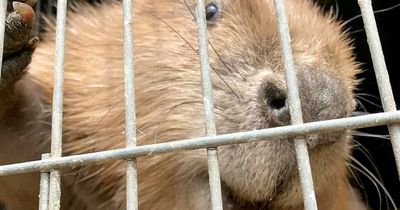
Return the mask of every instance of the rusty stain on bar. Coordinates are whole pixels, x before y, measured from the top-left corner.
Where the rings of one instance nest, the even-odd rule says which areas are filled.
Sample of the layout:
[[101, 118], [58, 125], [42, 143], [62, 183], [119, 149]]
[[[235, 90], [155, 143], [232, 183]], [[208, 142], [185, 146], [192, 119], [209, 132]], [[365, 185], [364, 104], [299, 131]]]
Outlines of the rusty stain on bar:
[[[123, 0], [123, 7], [124, 43], [124, 68], [125, 96], [124, 94], [125, 102], [125, 125], [126, 147], [136, 147], [136, 122], [135, 105], [134, 72], [134, 56], [133, 39], [132, 20], [133, 16], [132, 5], [132, 0]], [[135, 158], [127, 161], [126, 184], [126, 210], [137, 210], [138, 208], [137, 174], [137, 167]]]
[[[385, 112], [391, 112], [397, 110], [389, 77], [384, 57], [377, 27], [373, 11], [372, 4], [371, 0], [358, 0], [359, 5], [360, 7], [369, 46], [374, 69], [376, 77], [383, 108]], [[391, 124], [393, 125], [388, 125], [390, 135], [398, 173], [400, 177], [400, 125], [395, 125]]]
[[[274, 0], [275, 10], [278, 24], [279, 32], [284, 64], [286, 82], [288, 87], [288, 100], [291, 119], [291, 124], [302, 124], [303, 122], [301, 107], [297, 82], [292, 55], [291, 44], [287, 20], [285, 11], [284, 2], [283, 0]], [[306, 210], [314, 210], [318, 209], [315, 194], [312, 177], [310, 162], [306, 141], [302, 138], [295, 138], [294, 143], [300, 178], [304, 204]]]

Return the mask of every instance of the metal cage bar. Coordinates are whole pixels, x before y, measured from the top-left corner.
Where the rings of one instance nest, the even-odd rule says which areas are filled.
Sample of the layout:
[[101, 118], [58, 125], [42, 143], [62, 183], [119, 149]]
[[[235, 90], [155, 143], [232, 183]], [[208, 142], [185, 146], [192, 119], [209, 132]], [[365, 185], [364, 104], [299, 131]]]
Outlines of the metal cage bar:
[[85, 154], [68, 156], [46, 160], [33, 161], [0, 166], [0, 176], [2, 176], [48, 170], [65, 167], [75, 167], [84, 165], [101, 163], [109, 160], [126, 159], [142, 156], [154, 155], [177, 151], [191, 150], [212, 147], [234, 144], [276, 139], [278, 137], [282, 139], [302, 135], [306, 135], [314, 133], [321, 133], [355, 129], [395, 123], [400, 123], [400, 111], [371, 114], [361, 116], [315, 122], [270, 128], [266, 129], [213, 136], [195, 138], [187, 140], [180, 140], [169, 142], [154, 144], [97, 152]]
[[3, 53], [4, 45], [5, 29], [5, 25], [7, 6], [7, 1], [5, 0], [1, 0], [0, 3], [0, 78], [1, 80], [2, 67]]
[[[62, 128], [63, 106], [63, 84], [64, 80], [63, 75], [65, 35], [66, 16], [67, 8], [67, 0], [58, 0], [57, 5], [56, 39], [55, 57], [54, 76], [53, 100], [52, 113], [52, 120], [51, 143], [51, 158], [57, 158], [62, 156]], [[60, 171], [55, 169], [50, 172], [49, 201], [49, 210], [56, 210], [60, 209], [61, 183]]]
[[[124, 48], [124, 66], [125, 94], [125, 123], [126, 147], [136, 147], [136, 125], [135, 102], [134, 75], [134, 56], [133, 39], [132, 20], [133, 16], [132, 5], [132, 0], [123, 0], [123, 14]], [[137, 210], [138, 208], [137, 174], [137, 167], [135, 159], [131, 159], [127, 161], [126, 184], [126, 210]]]
[[35, 18], [36, 22], [35, 23], [35, 35], [38, 36], [39, 36], [40, 28], [40, 22], [41, 22], [40, 18], [41, 10], [40, 12], [41, 6], [41, 1], [39, 0], [37, 2], [36, 0], [35, 9], [35, 16], [36, 14]]
[[[294, 66], [292, 54], [290, 37], [284, 4], [283, 0], [274, 0], [275, 9], [278, 25], [284, 64], [285, 76], [288, 89], [288, 99], [291, 122], [293, 124], [302, 124], [303, 122], [300, 100], [297, 82]], [[314, 210], [318, 209], [315, 194], [312, 177], [310, 162], [307, 148], [307, 144], [304, 138], [295, 137], [294, 142], [298, 167], [299, 172], [304, 204], [306, 210]]]
[[[214, 117], [214, 106], [212, 94], [212, 88], [210, 68], [208, 52], [208, 45], [206, 33], [206, 24], [204, 0], [196, 0], [196, 9], [197, 31], [198, 35], [199, 55], [201, 72], [201, 76], [203, 99], [203, 105], [205, 121], [205, 126], [206, 136], [216, 136], [216, 129]], [[211, 148], [207, 148], [208, 169], [210, 190], [211, 196], [211, 206], [213, 210], [222, 210], [223, 208], [220, 176], [219, 172], [218, 151], [216, 147]]]
[[[47, 0], [46, 3], [47, 1], [46, 10], [47, 11], [45, 11], [47, 15], [51, 15], [52, 14], [53, 6], [53, 0]], [[58, 8], [57, 6], [57, 10], [58, 12]]]
[[[387, 112], [395, 111], [397, 110], [386, 65], [383, 52], [375, 19], [373, 11], [372, 4], [371, 0], [358, 0], [363, 20], [368, 43], [370, 50], [377, 82], [382, 103], [384, 111]], [[398, 173], [400, 177], [400, 125], [390, 124], [392, 125], [388, 125], [390, 135]]]
[[[45, 171], [46, 172], [41, 172], [40, 178], [40, 182], [39, 201], [39, 210], [48, 210], [49, 200], [49, 185], [50, 173]], [[47, 153], [42, 155], [42, 160], [45, 160], [50, 158], [50, 154]]]

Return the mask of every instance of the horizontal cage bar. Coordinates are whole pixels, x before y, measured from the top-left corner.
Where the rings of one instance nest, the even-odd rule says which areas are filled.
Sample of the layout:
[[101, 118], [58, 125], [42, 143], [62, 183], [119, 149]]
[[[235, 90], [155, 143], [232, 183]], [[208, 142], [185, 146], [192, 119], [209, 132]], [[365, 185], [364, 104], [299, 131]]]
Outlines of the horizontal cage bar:
[[273, 138], [281, 139], [300, 135], [304, 136], [309, 134], [338, 131], [346, 129], [352, 129], [369, 127], [396, 123], [400, 123], [400, 111], [372, 114], [361, 116], [307, 123], [296, 125], [277, 127], [261, 130], [251, 131], [220, 135], [209, 137], [202, 137], [163, 143], [146, 145], [129, 148], [118, 149], [63, 157], [46, 160], [34, 161], [0, 166], [0, 176], [9, 175], [48, 170], [65, 167], [73, 167], [104, 162], [110, 160], [135, 158], [135, 157], [161, 154], [171, 152], [197, 149], [250, 142], [266, 140]]

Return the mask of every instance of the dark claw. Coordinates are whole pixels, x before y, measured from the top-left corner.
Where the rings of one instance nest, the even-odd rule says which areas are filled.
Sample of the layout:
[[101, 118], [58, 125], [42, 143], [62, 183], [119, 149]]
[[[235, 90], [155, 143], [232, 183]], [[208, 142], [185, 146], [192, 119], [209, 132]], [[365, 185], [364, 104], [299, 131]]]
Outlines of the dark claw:
[[15, 0], [9, 0], [7, 9], [10, 13], [11, 10], [12, 12], [14, 8], [13, 5], [14, 2], [21, 2], [26, 4], [32, 7], [36, 2], [38, 0], [17, 0], [19, 1]]
[[35, 13], [31, 6], [28, 5], [24, 3], [18, 2], [13, 2], [13, 7], [16, 13], [21, 16], [22, 20], [22, 22], [28, 26], [32, 27], [35, 21]]

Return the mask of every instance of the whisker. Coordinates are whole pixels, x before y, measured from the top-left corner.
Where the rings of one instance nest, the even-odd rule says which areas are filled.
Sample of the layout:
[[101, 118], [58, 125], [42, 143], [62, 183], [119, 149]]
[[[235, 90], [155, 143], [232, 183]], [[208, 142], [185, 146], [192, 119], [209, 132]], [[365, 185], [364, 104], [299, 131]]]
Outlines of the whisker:
[[[372, 181], [373, 185], [378, 184], [385, 193], [385, 194], [394, 208], [397, 209], [396, 203], [394, 201], [392, 197], [388, 191], [384, 186], [382, 182], [369, 170], [356, 159], [352, 157], [350, 157], [352, 161], [353, 162], [357, 164], [360, 168], [352, 164], [349, 164]], [[381, 196], [379, 192], [380, 201], [381, 203]], [[360, 170], [363, 169], [364, 171]]]
[[[87, 136], [83, 141], [83, 143], [86, 143], [90, 141], [90, 137], [96, 132], [99, 127], [101, 123], [111, 112], [119, 104], [123, 101], [123, 98], [122, 98], [119, 100], [110, 107], [107, 111], [101, 118], [94, 127], [94, 128], [90, 129], [93, 131], [91, 133], [87, 135]], [[75, 180], [75, 185], [73, 186], [76, 186], [79, 182], [81, 176], [81, 172], [82, 172], [84, 167], [81, 167], [78, 171]], [[89, 152], [93, 152], [95, 143], [97, 142], [93, 141], [92, 140], [91, 145], [89, 151]]]
[[[211, 68], [223, 82], [237, 98], [243, 98], [237, 94], [230, 86], [223, 78], [220, 74], [220, 73], [216, 71], [213, 67], [213, 66], [210, 65]], [[231, 78], [229, 76], [228, 78], [235, 84]]]
[[191, 14], [194, 19], [195, 21], [196, 19], [196, 17], [192, 10], [190, 8], [186, 1], [187, 0], [183, 0], [183, 2], [185, 5], [187, 9]]
[[355, 99], [357, 103], [357, 105], [359, 105], [364, 112], [367, 112], [367, 109], [366, 108], [361, 101], [360, 99], [359, 101], [359, 99], [355, 97]]
[[[209, 40], [209, 45], [210, 45], [214, 52], [225, 67], [232, 75], [233, 73], [233, 71], [232, 70], [221, 57], [220, 55], [216, 50], [210, 41]], [[230, 76], [229, 78], [232, 82], [234, 84], [235, 88], [238, 91], [238, 95], [239, 93], [240, 97], [237, 98], [242, 98], [242, 96], [239, 89], [238, 88], [236, 84], [231, 78]], [[236, 72], [242, 79], [246, 81], [246, 79], [238, 72], [240, 71], [236, 71]]]
[[[209, 43], [214, 52], [222, 63], [229, 71], [229, 72], [233, 74], [233, 72], [232, 68], [228, 66], [228, 65], [222, 58], [215, 48], [214, 48], [213, 44], [209, 41]], [[241, 75], [239, 71], [235, 71], [245, 82], [246, 80], [246, 79], [242, 74]]]
[[365, 146], [356, 141], [354, 141], [354, 144], [356, 144], [356, 148], [365, 156], [375, 171], [380, 181], [383, 182], [383, 179], [374, 161], [372, 157], [373, 157], [372, 155]]
[[[386, 8], [374, 11], [374, 14], [378, 14], [384, 12], [392, 10], [398, 7], [400, 7], [400, 3], [398, 4], [397, 4], [393, 6]], [[342, 23], [345, 25], [346, 25], [355, 20], [361, 17], [362, 15], [360, 14], [358, 15], [357, 15], [349, 19]]]
[[198, 103], [202, 103], [198, 100], [193, 100], [195, 101], [187, 101], [171, 106], [168, 110], [164, 110], [164, 112], [167, 111], [167, 112], [164, 117], [159, 120], [157, 129], [155, 134], [154, 143], [157, 143], [157, 140], [159, 132], [163, 123], [171, 112], [177, 108], [182, 106], [185, 105]]
[[[372, 158], [373, 157], [372, 155], [365, 146], [359, 143], [358, 141], [354, 140], [354, 144], [356, 144], [358, 151], [360, 151], [367, 159], [370, 163], [378, 177], [379, 181], [383, 183], [383, 179], [375, 163]], [[387, 196], [385, 196], [385, 200], [387, 205], [388, 205], [388, 200]]]
[[353, 131], [353, 135], [356, 136], [364, 137], [377, 138], [386, 140], [390, 140], [390, 136], [389, 135], [381, 134], [373, 134], [360, 131]]
[[366, 93], [357, 93], [356, 95], [366, 96], [377, 99], [378, 100], [380, 100], [380, 97], [377, 96], [372, 94]]
[[[367, 194], [363, 185], [362, 181], [357, 173], [348, 165], [346, 165], [346, 167], [355, 181], [357, 182], [357, 186], [363, 189], [362, 192], [364, 197], [366, 198], [367, 196]], [[347, 183], [348, 187], [354, 196], [354, 191], [352, 186], [349, 182], [349, 180], [346, 180], [346, 185]], [[368, 199], [366, 199], [367, 205], [369, 205], [369, 203]]]
[[[236, 94], [231, 87], [227, 84], [225, 80], [222, 79], [221, 75], [215, 70], [213, 66], [211, 66], [212, 69], [218, 76], [228, 87], [237, 98], [242, 98], [242, 96], [239, 90], [236, 85], [230, 77], [229, 78], [235, 86], [235, 87], [237, 90], [239, 95]], [[233, 73], [231, 68], [228, 68], [224, 61], [222, 60], [221, 56], [217, 52], [214, 47], [211, 43], [210, 41], [208, 42], [211, 47], [217, 56], [223, 64], [228, 70], [231, 73]], [[185, 5], [187, 9], [191, 14], [194, 20], [196, 20], [196, 17], [192, 10], [190, 8], [186, 1], [187, 0], [183, 0], [183, 2]], [[243, 78], [241, 74], [238, 71], [237, 73]]]
[[[163, 23], [168, 27], [175, 33], [180, 37], [180, 39], [184, 41], [192, 50], [198, 54], [200, 53], [184, 38], [184, 37], [169, 24], [161, 18], [153, 14], [149, 13], [146, 13], [149, 15], [157, 19]], [[232, 88], [225, 80], [218, 71], [216, 71], [210, 64], [210, 67], [217, 75], [230, 90], [236, 97], [240, 98], [237, 94]], [[193, 14], [192, 11], [191, 13]]]
[[355, 95], [355, 98], [364, 100], [366, 102], [372, 105], [373, 105], [378, 108], [382, 109], [382, 106], [378, 104], [373, 102], [370, 100], [366, 99], [366, 98], [359, 95]]
[[374, 186], [376, 190], [377, 194], [378, 192], [379, 204], [379, 209], [381, 209], [382, 205], [382, 199], [380, 191], [378, 186], [376, 182], [373, 178], [370, 177], [370, 175], [362, 171], [361, 169], [354, 165], [349, 163], [348, 166], [354, 169], [362, 174], [368, 178]]

